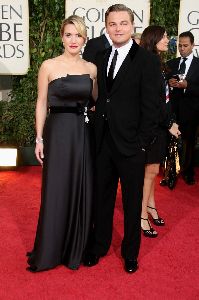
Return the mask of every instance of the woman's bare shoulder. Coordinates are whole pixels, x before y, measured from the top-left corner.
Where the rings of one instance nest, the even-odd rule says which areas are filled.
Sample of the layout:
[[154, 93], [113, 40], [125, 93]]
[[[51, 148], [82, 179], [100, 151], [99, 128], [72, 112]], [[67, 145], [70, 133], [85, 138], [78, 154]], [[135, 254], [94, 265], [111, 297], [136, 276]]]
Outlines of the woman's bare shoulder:
[[83, 60], [85, 64], [86, 66], [87, 64], [87, 67], [94, 69], [98, 68], [96, 66], [96, 65], [91, 62], [89, 62], [85, 60]]
[[90, 62], [88, 62], [84, 60], [84, 62], [89, 71], [93, 78], [95, 78], [97, 75], [97, 69], [96, 65]]
[[48, 67], [49, 67], [59, 62], [60, 62], [61, 58], [61, 54], [60, 56], [57, 56], [53, 58], [48, 59], [44, 61], [43, 62], [41, 66]]
[[43, 62], [41, 65], [40, 70], [40, 71], [48, 73], [51, 73], [51, 71], [55, 70], [55, 64], [56, 66], [58, 62], [59, 64], [60, 59], [59, 61], [58, 57], [54, 57], [56, 58], [51, 58], [44, 61]]
[[40, 69], [44, 70], [48, 70], [51, 66], [53, 62], [52, 63], [53, 59], [48, 59], [44, 61], [43, 61], [40, 67]]

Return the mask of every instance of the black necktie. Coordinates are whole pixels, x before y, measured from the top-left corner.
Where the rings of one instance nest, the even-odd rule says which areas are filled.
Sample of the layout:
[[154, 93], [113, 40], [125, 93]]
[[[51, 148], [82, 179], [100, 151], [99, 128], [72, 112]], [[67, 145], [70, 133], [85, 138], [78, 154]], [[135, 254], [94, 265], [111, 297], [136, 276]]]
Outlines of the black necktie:
[[113, 82], [113, 76], [116, 63], [117, 59], [118, 52], [119, 51], [115, 50], [114, 54], [109, 70], [107, 80], [108, 85], [108, 89], [110, 90]]
[[187, 59], [188, 58], [183, 58], [183, 60], [180, 65], [179, 68], [178, 73], [180, 74], [184, 74], [186, 69], [186, 66], [185, 62]]

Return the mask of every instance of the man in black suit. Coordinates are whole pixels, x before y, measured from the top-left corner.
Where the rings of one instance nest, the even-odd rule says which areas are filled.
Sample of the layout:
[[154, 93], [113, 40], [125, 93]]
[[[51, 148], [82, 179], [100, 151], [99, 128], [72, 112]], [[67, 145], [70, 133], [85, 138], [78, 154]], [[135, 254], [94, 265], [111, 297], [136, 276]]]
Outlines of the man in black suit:
[[98, 52], [101, 52], [110, 47], [112, 43], [107, 33], [104, 34], [100, 36], [89, 40], [88, 40], [84, 49], [83, 56], [82, 54], [83, 58], [84, 59], [95, 64], [96, 63], [96, 59]]
[[99, 96], [96, 105], [95, 125], [96, 147], [96, 198], [94, 201], [95, 208], [94, 223], [94, 240], [84, 260], [85, 266], [93, 266], [97, 264], [100, 257], [106, 255], [111, 244], [114, 208], [119, 177], [121, 185], [124, 216], [124, 236], [121, 248], [121, 253], [125, 263], [125, 270], [130, 273], [136, 272], [138, 266], [137, 259], [140, 247], [141, 231], [140, 221], [141, 215], [141, 207], [145, 162], [145, 149], [154, 141], [155, 133], [159, 116], [159, 90], [160, 70], [158, 61], [156, 56], [139, 47], [131, 38], [134, 20], [133, 13], [129, 8], [121, 4], [115, 4], [108, 9], [105, 15], [106, 28], [113, 43], [113, 46], [104, 52], [99, 54], [97, 62], [98, 70], [98, 80]]
[[[179, 50], [181, 57], [173, 59], [168, 62], [168, 67], [170, 71], [169, 78], [170, 76], [169, 84], [171, 88], [171, 101], [175, 114], [176, 112], [177, 121], [181, 133], [183, 144], [183, 153], [181, 153], [182, 159], [181, 157], [182, 166], [181, 164], [182, 174], [184, 179], [186, 183], [190, 185], [195, 183], [194, 172], [194, 156], [195, 146], [197, 127], [199, 123], [199, 58], [196, 58], [193, 54], [194, 40], [194, 36], [189, 30], [188, 32], [184, 32], [179, 35]], [[175, 76], [173, 76], [180, 73], [181, 80]]]

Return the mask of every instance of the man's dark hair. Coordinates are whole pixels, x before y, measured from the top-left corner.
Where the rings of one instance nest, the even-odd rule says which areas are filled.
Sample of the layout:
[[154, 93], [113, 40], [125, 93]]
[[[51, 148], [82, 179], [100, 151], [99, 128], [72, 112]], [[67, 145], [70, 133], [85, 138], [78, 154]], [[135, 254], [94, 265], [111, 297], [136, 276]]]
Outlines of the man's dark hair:
[[191, 44], [194, 44], [194, 38], [193, 34], [189, 31], [185, 31], [187, 32], [183, 32], [178, 36], [180, 37], [178, 38], [189, 37]]

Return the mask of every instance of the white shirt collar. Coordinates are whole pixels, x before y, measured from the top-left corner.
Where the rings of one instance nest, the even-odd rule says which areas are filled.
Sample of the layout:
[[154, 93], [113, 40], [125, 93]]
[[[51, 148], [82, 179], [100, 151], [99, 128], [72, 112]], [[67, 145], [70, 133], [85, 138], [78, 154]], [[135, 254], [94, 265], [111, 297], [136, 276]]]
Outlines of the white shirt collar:
[[[193, 56], [193, 52], [186, 57], [188, 61], [189, 60], [192, 60], [194, 55]], [[183, 59], [183, 58], [182, 56], [180, 61], [184, 60]]]
[[117, 48], [113, 45], [112, 46], [112, 50], [109, 59], [107, 69], [107, 76], [111, 63], [112, 60], [116, 49], [117, 49], [118, 53], [116, 65], [114, 71], [113, 77], [115, 78], [115, 77], [121, 66], [127, 55], [129, 51], [132, 46], [133, 42], [131, 38], [128, 42], [128, 43], [121, 47]]
[[133, 41], [131, 38], [126, 45], [125, 43], [125, 45], [118, 48], [115, 47], [113, 43], [112, 48], [112, 53], [114, 53], [117, 48], [118, 54], [118, 56], [126, 56], [128, 53], [133, 43]]
[[110, 45], [111, 47], [113, 43], [108, 33], [106, 31], [104, 34], [108, 41]]

